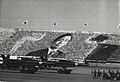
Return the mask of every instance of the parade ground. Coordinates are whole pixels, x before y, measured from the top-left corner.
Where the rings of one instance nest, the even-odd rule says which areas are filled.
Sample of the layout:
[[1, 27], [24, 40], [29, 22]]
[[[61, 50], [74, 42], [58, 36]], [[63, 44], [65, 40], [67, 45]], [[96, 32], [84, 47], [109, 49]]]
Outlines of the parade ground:
[[74, 69], [73, 70], [71, 74], [60, 74], [58, 73], [54, 70], [40, 70], [34, 74], [30, 74], [20, 73], [19, 71], [9, 70], [0, 70], [0, 82], [118, 82], [120, 81], [109, 80], [93, 79], [92, 80], [91, 70], [93, 69], [97, 69], [108, 70], [108, 69], [116, 71], [117, 70], [119, 70], [120, 72], [120, 69], [104, 68], [92, 67], [88, 67], [84, 66], [86, 67], [81, 66], [83, 67], [78, 67], [72, 68], [70, 69]]

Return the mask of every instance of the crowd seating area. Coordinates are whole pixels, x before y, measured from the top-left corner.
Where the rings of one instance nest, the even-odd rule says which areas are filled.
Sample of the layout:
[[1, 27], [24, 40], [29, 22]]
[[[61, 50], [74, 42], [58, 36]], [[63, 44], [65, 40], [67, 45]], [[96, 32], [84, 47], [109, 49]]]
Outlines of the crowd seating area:
[[[60, 32], [44, 31], [25, 31], [21, 30], [23, 31], [17, 31], [10, 34], [12, 35], [8, 34], [5, 34], [10, 36], [6, 38], [5, 38], [2, 40], [1, 41], [0, 50], [0, 54], [9, 54], [9, 53], [12, 48], [14, 44], [22, 38], [26, 36], [30, 36], [34, 33], [38, 33], [39, 35], [39, 33], [44, 34], [44, 33], [46, 34], [45, 37], [38, 41], [33, 42], [31, 41], [25, 41], [23, 45], [22, 43], [22, 46], [17, 49], [12, 55], [23, 55], [23, 56], [28, 53], [35, 50], [42, 49], [47, 47], [52, 43], [50, 42], [59, 36], [66, 33], [67, 32]], [[96, 35], [96, 36], [100, 34], [90, 33], [75, 32], [71, 33], [73, 34], [73, 40], [66, 46], [60, 49], [64, 52], [68, 54], [67, 57], [68, 58], [73, 59], [77, 59], [81, 58], [83, 59], [87, 57], [89, 51], [93, 49], [96, 44], [90, 43], [85, 42], [85, 40], [92, 36]], [[118, 36], [112, 35], [108, 35], [110, 38], [107, 43], [110, 43], [110, 39], [111, 41], [115, 41], [119, 40], [118, 37], [120, 37], [120, 36], [116, 35]], [[110, 46], [107, 46], [111, 49], [109, 49], [104, 50], [104, 53], [106, 53], [110, 50], [110, 51], [112, 50]], [[104, 57], [101, 57], [99, 53], [100, 58], [99, 56], [99, 58], [104, 59]], [[112, 49], [116, 49], [116, 47], [115, 46], [111, 46], [115, 48]], [[105, 58], [109, 56], [107, 54]], [[0, 36], [0, 37], [4, 37], [5, 36]], [[97, 58], [95, 57], [97, 56], [93, 57], [93, 58]], [[100, 52], [102, 49], [99, 51]], [[105, 47], [104, 45], [103, 47]]]
[[118, 47], [118, 45], [104, 44], [98, 44], [98, 45], [86, 58], [86, 60], [96, 60], [107, 61], [113, 54]]
[[[63, 34], [65, 34], [65, 32], [58, 32], [42, 31], [18, 31], [14, 33], [13, 34], [13, 35], [6, 39], [3, 40], [5, 41], [2, 41], [0, 48], [1, 55], [2, 54], [9, 54], [9, 52], [12, 48], [14, 44], [22, 38], [26, 36], [31, 36], [32, 33], [42, 33], [44, 34], [45, 32], [46, 36], [44, 38], [38, 41], [33, 42], [31, 41], [27, 41], [23, 44], [22, 45], [22, 46], [17, 49], [15, 53], [11, 54], [14, 55], [25, 55], [25, 54], [30, 52], [31, 51], [41, 49], [48, 47], [51, 43], [51, 41], [58, 37], [59, 36]], [[88, 46], [88, 44], [83, 41], [89, 37], [89, 35], [80, 33], [73, 33], [73, 40], [66, 46], [60, 49], [64, 52], [69, 54], [68, 57], [69, 58], [74, 58], [72, 59], [77, 58], [84, 57], [87, 55], [85, 55], [89, 50], [91, 47], [92, 46]]]

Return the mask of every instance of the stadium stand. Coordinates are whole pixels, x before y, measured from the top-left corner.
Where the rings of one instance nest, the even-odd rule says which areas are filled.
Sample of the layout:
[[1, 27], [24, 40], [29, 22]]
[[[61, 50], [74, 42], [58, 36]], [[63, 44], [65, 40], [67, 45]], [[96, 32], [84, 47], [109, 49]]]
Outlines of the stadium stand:
[[[96, 58], [103, 61], [105, 60], [112, 59], [120, 59], [119, 52], [120, 54], [120, 47], [117, 51], [117, 45], [120, 45], [119, 43], [120, 41], [120, 35], [114, 34], [108, 34], [106, 35], [95, 33], [90, 32], [86, 33], [78, 32], [74, 32], [73, 35], [73, 40], [69, 43], [71, 44], [66, 45], [65, 47], [61, 48], [61, 52], [62, 51], [66, 53], [67, 53], [67, 58], [70, 59], [74, 59], [74, 60], [78, 59], [80, 61], [84, 60], [84, 58], [96, 59]], [[19, 31], [20, 30], [13, 32], [0, 32], [0, 54], [3, 54], [8, 55], [11, 50], [16, 42], [21, 40], [24, 37], [30, 36], [35, 33], [36, 34], [44, 34], [45, 32], [46, 36], [44, 38], [39, 41], [36, 41], [34, 42], [26, 40], [22, 45], [23, 46], [19, 47], [14, 53], [10, 54], [13, 56], [19, 55], [17, 56], [23, 56], [28, 53], [35, 50], [43, 49], [49, 46], [52, 40], [53, 40], [59, 36], [66, 33], [67, 32], [63, 32], [47, 31], [23, 31], [25, 30]], [[94, 37], [92, 36], [99, 36], [96, 38], [92, 38], [91, 43], [84, 42], [90, 37]], [[105, 38], [106, 42], [105, 44], [101, 44], [93, 43], [92, 42], [93, 41], [97, 40], [97, 43], [98, 42], [100, 42], [104, 40]], [[98, 45], [98, 47], [94, 50], [93, 50], [96, 45]], [[92, 53], [88, 54], [89, 53], [92, 49]], [[94, 56], [89, 54], [93, 54], [93, 53], [95, 54]], [[98, 41], [98, 40], [99, 39], [101, 40]], [[9, 37], [4, 37], [7, 36]], [[101, 37], [103, 38], [100, 38]], [[95, 52], [96, 51], [98, 52]], [[91, 56], [93, 57], [90, 57]]]
[[85, 60], [88, 64], [88, 60], [90, 62], [106, 62], [108, 59], [109, 61], [109, 59], [118, 48], [119, 46], [118, 45], [104, 44], [98, 44], [98, 46], [89, 54], [88, 55], [85, 59]]

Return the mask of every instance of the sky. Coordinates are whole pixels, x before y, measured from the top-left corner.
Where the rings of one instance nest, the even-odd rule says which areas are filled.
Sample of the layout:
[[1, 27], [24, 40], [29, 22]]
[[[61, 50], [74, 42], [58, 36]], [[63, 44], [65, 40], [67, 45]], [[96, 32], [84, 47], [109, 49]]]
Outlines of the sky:
[[[63, 30], [78, 31], [82, 31], [109, 32], [120, 32], [120, 28], [117, 28], [117, 27], [120, 22], [119, 21], [119, 0], [1, 0], [0, 15], [0, 25], [1, 27], [5, 27], [12, 28], [10, 27], [17, 28], [21, 28], [35, 30]], [[27, 23], [24, 23], [25, 22]]]

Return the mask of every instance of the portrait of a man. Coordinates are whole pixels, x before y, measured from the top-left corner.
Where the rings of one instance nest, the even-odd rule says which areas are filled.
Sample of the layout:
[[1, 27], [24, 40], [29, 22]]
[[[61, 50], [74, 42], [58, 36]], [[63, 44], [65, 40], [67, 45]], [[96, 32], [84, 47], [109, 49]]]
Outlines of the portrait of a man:
[[63, 35], [62, 35], [53, 40], [50, 46], [47, 48], [35, 51], [29, 52], [31, 53], [26, 54], [26, 56], [40, 56], [42, 60], [46, 60], [49, 58], [47, 57], [60, 58], [65, 58], [65, 55], [67, 55], [63, 52], [59, 50], [60, 48], [66, 45], [71, 41], [73, 37], [72, 34], [68, 33]]

